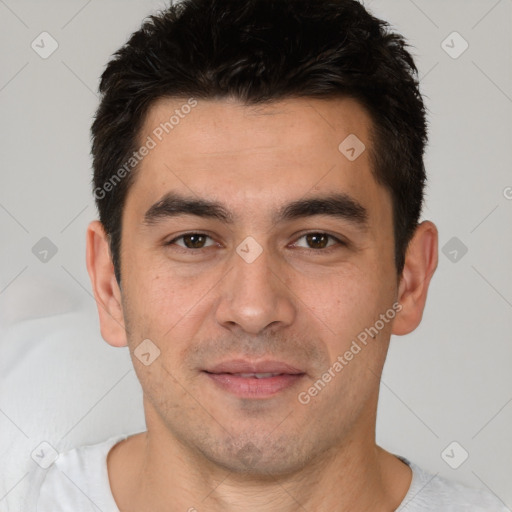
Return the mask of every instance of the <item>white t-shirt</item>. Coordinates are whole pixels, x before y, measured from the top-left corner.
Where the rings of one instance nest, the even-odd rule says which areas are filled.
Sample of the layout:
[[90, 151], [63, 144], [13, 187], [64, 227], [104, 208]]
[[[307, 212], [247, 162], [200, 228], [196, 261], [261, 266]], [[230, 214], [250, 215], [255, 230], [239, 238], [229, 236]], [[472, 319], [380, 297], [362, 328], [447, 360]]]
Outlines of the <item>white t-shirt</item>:
[[[37, 468], [32, 477], [30, 494], [25, 505], [27, 512], [119, 512], [111, 491], [109, 483], [106, 459], [109, 451], [117, 443], [133, 434], [112, 437], [101, 443], [76, 448], [59, 455], [55, 462], [47, 469]], [[411, 485], [397, 512], [512, 512], [496, 497], [487, 491], [474, 489], [429, 473], [404, 458], [399, 457], [412, 468], [413, 475]]]

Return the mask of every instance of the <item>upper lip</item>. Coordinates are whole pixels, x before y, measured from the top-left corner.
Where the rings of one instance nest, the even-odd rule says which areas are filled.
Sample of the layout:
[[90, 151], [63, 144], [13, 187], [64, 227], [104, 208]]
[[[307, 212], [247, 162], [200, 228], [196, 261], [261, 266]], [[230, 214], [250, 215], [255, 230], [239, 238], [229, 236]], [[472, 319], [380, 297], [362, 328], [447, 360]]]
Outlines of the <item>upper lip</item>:
[[240, 359], [234, 359], [232, 360], [224, 361], [204, 370], [207, 372], [219, 374], [222, 373], [229, 373], [233, 374], [240, 373], [265, 373], [288, 374], [303, 374], [305, 372], [285, 362], [272, 360], [258, 361], [259, 362]]

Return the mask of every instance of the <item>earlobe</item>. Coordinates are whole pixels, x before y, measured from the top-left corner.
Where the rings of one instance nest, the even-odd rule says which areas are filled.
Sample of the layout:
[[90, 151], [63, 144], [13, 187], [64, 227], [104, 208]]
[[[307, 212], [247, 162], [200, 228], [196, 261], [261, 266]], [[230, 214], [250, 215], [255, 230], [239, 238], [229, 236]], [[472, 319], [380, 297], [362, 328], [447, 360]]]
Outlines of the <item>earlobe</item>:
[[90, 277], [98, 311], [102, 336], [106, 342], [113, 346], [119, 347], [127, 345], [126, 333], [121, 302], [121, 292], [115, 277], [109, 246], [108, 238], [100, 221], [93, 221], [88, 225], [86, 245], [87, 249], [86, 257], [87, 269]]
[[417, 228], [414, 235], [409, 244], [407, 250], [405, 263], [399, 285], [398, 300], [402, 307], [393, 324], [392, 334], [401, 335], [410, 333], [418, 326], [421, 321], [426, 301], [429, 284], [438, 264], [438, 234], [436, 226], [431, 221], [423, 221]]

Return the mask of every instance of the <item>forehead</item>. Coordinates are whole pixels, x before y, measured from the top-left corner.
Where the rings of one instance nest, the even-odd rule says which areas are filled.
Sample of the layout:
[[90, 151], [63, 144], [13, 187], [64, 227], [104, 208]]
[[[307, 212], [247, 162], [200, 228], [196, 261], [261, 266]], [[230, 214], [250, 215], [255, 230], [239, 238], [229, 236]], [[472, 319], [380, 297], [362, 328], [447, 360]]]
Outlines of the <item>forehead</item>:
[[371, 209], [390, 208], [389, 195], [375, 180], [371, 171], [370, 149], [371, 118], [365, 109], [355, 100], [346, 98], [324, 100], [308, 98], [291, 99], [258, 105], [244, 105], [235, 100], [194, 100], [173, 98], [158, 100], [149, 110], [139, 137], [142, 145], [151, 138], [153, 147], [139, 164], [133, 185], [127, 197], [126, 210], [132, 205], [149, 206], [170, 190], [221, 200], [240, 211], [258, 205], [276, 209], [284, 202], [312, 194], [317, 195], [323, 192], [340, 192], [352, 196]]

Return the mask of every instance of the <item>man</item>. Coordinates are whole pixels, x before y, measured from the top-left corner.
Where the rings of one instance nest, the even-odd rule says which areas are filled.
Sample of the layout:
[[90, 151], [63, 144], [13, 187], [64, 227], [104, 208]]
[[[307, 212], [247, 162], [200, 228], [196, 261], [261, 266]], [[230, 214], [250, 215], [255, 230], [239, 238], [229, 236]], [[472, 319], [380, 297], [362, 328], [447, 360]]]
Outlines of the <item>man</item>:
[[374, 442], [380, 376], [391, 336], [411, 333], [421, 321], [430, 280], [437, 266], [437, 229], [429, 220], [419, 224], [425, 180], [423, 153], [427, 138], [424, 106], [418, 88], [415, 66], [403, 39], [353, 0], [186, 0], [149, 19], [115, 55], [104, 72], [100, 87], [102, 98], [93, 126], [94, 192], [101, 220], [92, 222], [87, 233], [87, 265], [98, 306], [102, 336], [111, 346], [128, 346], [143, 391], [147, 432], [117, 437], [61, 455], [38, 488], [37, 510], [168, 511], [409, 511], [506, 510], [495, 496], [432, 476], [413, 463], [385, 451]]

